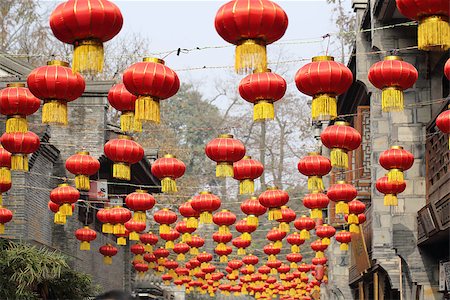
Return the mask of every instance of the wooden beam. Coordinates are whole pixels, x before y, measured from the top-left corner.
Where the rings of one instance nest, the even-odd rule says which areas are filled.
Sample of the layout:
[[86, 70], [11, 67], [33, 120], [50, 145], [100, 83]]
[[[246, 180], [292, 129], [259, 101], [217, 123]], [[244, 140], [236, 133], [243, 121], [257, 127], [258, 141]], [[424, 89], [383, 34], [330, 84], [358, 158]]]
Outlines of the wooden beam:
[[379, 289], [378, 276], [378, 272], [375, 271], [373, 275], [373, 282], [374, 296], [374, 300], [379, 300]]

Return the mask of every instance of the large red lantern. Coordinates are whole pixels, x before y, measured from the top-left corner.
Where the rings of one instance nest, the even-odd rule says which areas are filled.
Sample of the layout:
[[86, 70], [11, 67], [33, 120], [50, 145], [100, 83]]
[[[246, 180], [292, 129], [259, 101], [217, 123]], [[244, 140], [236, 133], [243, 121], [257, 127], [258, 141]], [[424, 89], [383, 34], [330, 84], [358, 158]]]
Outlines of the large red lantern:
[[173, 193], [178, 192], [176, 182], [175, 180], [183, 175], [186, 169], [185, 164], [174, 156], [170, 154], [167, 154], [163, 157], [158, 159], [152, 164], [151, 171], [157, 178], [161, 180], [162, 190], [163, 193]]
[[258, 198], [260, 204], [269, 209], [269, 213], [268, 218], [270, 220], [277, 220], [282, 218], [281, 211], [281, 207], [285, 205], [289, 202], [289, 197], [288, 193], [275, 187], [268, 187], [267, 190], [262, 193]]
[[295, 76], [296, 85], [299, 91], [313, 97], [311, 110], [312, 114], [313, 121], [334, 120], [337, 116], [337, 96], [346, 92], [353, 82], [353, 76], [351, 70], [341, 63], [334, 61], [334, 57], [330, 56], [317, 56], [312, 58], [312, 62], [305, 65], [299, 69]]
[[145, 263], [138, 263], [134, 265], [134, 269], [137, 271], [139, 276], [144, 276], [145, 274], [149, 269], [149, 265]]
[[28, 171], [28, 155], [36, 151], [40, 146], [40, 139], [34, 132], [29, 131], [24, 133], [22, 132], [8, 133], [4, 133], [1, 137], [1, 143], [5, 150], [11, 153], [11, 170]]
[[104, 264], [112, 264], [112, 257], [116, 255], [118, 253], [118, 249], [115, 247], [109, 244], [105, 244], [107, 245], [104, 245], [99, 248], [99, 252], [104, 256], [103, 260]]
[[215, 28], [219, 35], [226, 41], [237, 46], [235, 56], [235, 69], [238, 74], [249, 73], [256, 69], [267, 70], [266, 45], [270, 44], [280, 39], [284, 34], [288, 25], [288, 18], [284, 10], [277, 4], [268, 0], [255, 1], [233, 0], [223, 5], [218, 11], [215, 18]]
[[312, 192], [313, 191], [323, 191], [324, 187], [322, 177], [326, 175], [330, 172], [332, 168], [330, 160], [316, 152], [308, 153], [308, 156], [302, 158], [299, 162], [297, 166], [300, 173], [308, 177], [308, 190]]
[[329, 199], [327, 195], [324, 194], [314, 190], [312, 194], [307, 194], [303, 199], [303, 204], [305, 207], [310, 209], [311, 211], [310, 215], [312, 219], [322, 219], [323, 215], [322, 210], [327, 208], [329, 203]]
[[76, 230], [75, 233], [76, 238], [81, 242], [80, 246], [80, 250], [87, 251], [91, 250], [90, 249], [90, 242], [96, 239], [97, 235], [95, 230], [91, 229], [87, 226], [83, 226], [85, 227]]
[[391, 148], [382, 152], [379, 158], [379, 163], [384, 169], [389, 170], [388, 174], [388, 178], [389, 182], [397, 181], [402, 182], [404, 181], [404, 177], [403, 172], [411, 168], [414, 162], [414, 155], [408, 151], [403, 149], [403, 147], [399, 146], [391, 146]]
[[33, 95], [25, 86], [23, 83], [9, 83], [6, 88], [0, 90], [0, 113], [7, 116], [6, 127], [6, 133], [19, 132], [27, 132], [28, 130], [26, 116], [33, 114], [40, 108], [41, 101], [35, 97]]
[[166, 241], [165, 246], [166, 249], [173, 249], [175, 244], [175, 241], [180, 237], [180, 233], [176, 230], [174, 229], [170, 229], [170, 231], [166, 233], [160, 233], [160, 237], [164, 240]]
[[357, 195], [357, 190], [353, 185], [349, 184], [344, 181], [339, 181], [335, 184], [331, 185], [327, 192], [327, 196], [331, 201], [336, 202], [336, 207], [335, 214], [349, 214], [348, 204], [347, 203], [355, 199]]
[[140, 240], [139, 235], [142, 232], [146, 229], [146, 223], [144, 222], [138, 221], [131, 219], [125, 223], [124, 224], [125, 228], [129, 231], [129, 239], [131, 240], [138, 241]]
[[114, 162], [113, 167], [113, 177], [118, 179], [125, 180], [131, 180], [131, 165], [139, 162], [143, 158], [144, 154], [144, 149], [136, 142], [131, 139], [131, 137], [123, 135], [119, 135], [118, 138], [110, 140], [105, 144], [104, 148], [104, 152], [107, 157]]
[[310, 246], [312, 250], [316, 252], [316, 254], [315, 258], [323, 258], [324, 256], [324, 251], [327, 249], [328, 245], [321, 243], [323, 242], [319, 239], [313, 242], [312, 242]]
[[340, 248], [341, 251], [348, 251], [348, 245], [351, 241], [351, 233], [347, 231], [343, 230], [339, 232], [336, 235], [335, 239], [340, 243], [341, 243]]
[[97, 219], [102, 223], [102, 231], [103, 233], [112, 234], [113, 232], [113, 227], [110, 221], [110, 215], [109, 217], [110, 209], [109, 207], [105, 207], [105, 208], [98, 210], [97, 214], [96, 215]]
[[242, 234], [241, 235], [240, 238], [244, 240], [248, 240], [251, 241], [251, 233], [253, 233], [256, 229], [257, 227], [253, 225], [250, 225], [248, 224], [246, 219], [244, 218], [236, 223], [236, 231], [237, 231]]
[[151, 210], [154, 206], [156, 202], [155, 198], [144, 190], [139, 189], [134, 192], [126, 196], [125, 201], [126, 205], [132, 210], [134, 210], [133, 219], [137, 221], [144, 222], [146, 221], [146, 211]]
[[282, 241], [286, 236], [287, 235], [286, 232], [281, 231], [277, 228], [275, 227], [273, 228], [267, 232], [266, 237], [269, 241], [273, 242], [274, 246], [274, 247], [282, 249]]
[[191, 205], [193, 209], [200, 213], [200, 223], [207, 224], [212, 224], [212, 213], [221, 207], [221, 202], [220, 198], [213, 194], [207, 191], [203, 191], [198, 194], [192, 198]]
[[287, 241], [291, 246], [291, 252], [294, 253], [298, 253], [300, 252], [300, 248], [299, 246], [303, 244], [305, 242], [305, 238], [304, 240], [299, 233], [295, 232], [287, 236]]
[[362, 139], [360, 133], [355, 129], [351, 127], [349, 123], [341, 121], [337, 121], [333, 125], [329, 126], [321, 133], [320, 137], [322, 142], [324, 146], [331, 150], [330, 156], [332, 166], [339, 168], [348, 169], [349, 165], [347, 152], [352, 151], [356, 149], [360, 146]]
[[233, 135], [227, 134], [220, 134], [219, 136], [208, 143], [205, 148], [205, 153], [209, 158], [217, 163], [216, 170], [216, 177], [233, 177], [234, 173], [232, 164], [240, 160], [244, 157], [246, 149], [242, 142], [238, 140], [233, 138]]
[[404, 108], [404, 97], [403, 90], [405, 90], [412, 87], [418, 78], [418, 71], [413, 65], [403, 61], [401, 57], [391, 55], [385, 57], [383, 61], [378, 62], [371, 66], [369, 70], [368, 77], [369, 81], [377, 88], [382, 90], [381, 100], [382, 106], [383, 112], [402, 111]]
[[0, 234], [4, 234], [5, 232], [5, 224], [11, 221], [13, 217], [13, 216], [12, 212], [8, 209], [3, 207], [0, 204]]
[[241, 203], [241, 211], [248, 216], [246, 217], [247, 221], [247, 224], [250, 225], [258, 226], [258, 217], [266, 213], [267, 209], [267, 208], [260, 203], [257, 197], [252, 196], [250, 199], [247, 199]]
[[166, 208], [163, 208], [154, 214], [154, 221], [161, 225], [159, 225], [159, 231], [160, 235], [165, 233], [169, 233], [171, 229], [169, 226], [177, 221], [177, 217], [176, 213]]
[[236, 215], [231, 212], [228, 210], [223, 210], [219, 212], [218, 212], [213, 215], [213, 223], [219, 226], [219, 233], [229, 233], [229, 226], [233, 225], [236, 221]]
[[279, 230], [287, 233], [291, 230], [290, 229], [289, 223], [293, 222], [296, 218], [296, 214], [295, 211], [286, 206], [282, 206], [281, 209], [281, 213], [282, 217], [276, 221], [280, 223], [279, 226]]
[[239, 194], [254, 194], [254, 180], [260, 177], [264, 170], [264, 166], [260, 162], [256, 160], [251, 158], [251, 156], [245, 156], [240, 160], [233, 164], [234, 179], [239, 180], [240, 184], [239, 185]]
[[123, 83], [119, 83], [111, 87], [108, 93], [107, 97], [110, 104], [113, 108], [121, 112], [120, 118], [120, 122], [121, 130], [126, 133], [138, 132], [142, 132], [142, 125], [139, 121], [135, 120], [135, 113], [134, 115], [135, 107], [135, 102], [137, 97], [129, 92], [125, 87]]
[[309, 240], [310, 239], [310, 235], [309, 231], [314, 229], [316, 224], [315, 225], [315, 221], [311, 218], [304, 215], [303, 216], [299, 218], [294, 221], [294, 225], [298, 231], [299, 229], [300, 231], [300, 237], [305, 240]]
[[67, 170], [71, 173], [75, 175], [75, 185], [77, 189], [85, 191], [89, 191], [90, 185], [89, 176], [96, 174], [100, 168], [100, 164], [97, 159], [89, 155], [89, 152], [85, 151], [81, 151], [76, 154], [69, 157], [66, 161], [65, 166]]
[[450, 5], [447, 0], [439, 0], [431, 2], [428, 1], [396, 0], [397, 6], [400, 13], [410, 19], [416, 20], [419, 22], [418, 29], [418, 46], [419, 50], [430, 51], [447, 51], [450, 47], [450, 28], [449, 21]]
[[50, 196], [50, 200], [56, 204], [60, 205], [59, 210], [60, 214], [66, 216], [72, 216], [72, 204], [77, 202], [80, 197], [80, 194], [78, 190], [70, 186], [66, 183], [62, 183], [56, 188], [51, 191]]
[[89, 0], [85, 1], [69, 0], [58, 5], [52, 13], [50, 17], [50, 26], [55, 37], [63, 43], [74, 45], [73, 62], [73, 67], [74, 71], [93, 74], [102, 72], [104, 57], [103, 43], [110, 40], [120, 32], [123, 24], [123, 17], [118, 7], [113, 3], [107, 0]]
[[27, 82], [29, 89], [34, 96], [44, 101], [42, 112], [42, 123], [68, 125], [68, 116], [67, 103], [75, 100], [81, 96], [85, 89], [85, 81], [81, 75], [72, 71], [69, 67], [68, 63], [54, 60], [48, 62], [46, 66], [39, 67], [35, 69], [28, 75]]
[[[440, 113], [436, 119], [436, 125], [440, 131], [446, 134], [450, 134], [450, 109], [447, 109], [441, 113]], [[450, 59], [446, 62], [446, 67], [448, 64], [448, 71], [447, 78], [450, 78]], [[449, 138], [448, 144], [450, 150], [450, 140]], [[450, 104], [449, 107], [450, 108]]]
[[239, 85], [239, 92], [242, 98], [249, 102], [254, 104], [254, 112], [253, 117], [254, 121], [258, 121], [273, 120], [275, 116], [273, 103], [281, 99], [285, 94], [287, 87], [286, 81], [281, 76], [271, 72], [270, 70], [258, 70], [242, 79]]
[[364, 203], [356, 199], [348, 203], [349, 208], [348, 223], [350, 226], [349, 231], [352, 233], [359, 233], [359, 228], [358, 223], [359, 225], [359, 220], [358, 215], [364, 213], [365, 211], [365, 205]]
[[179, 212], [183, 217], [187, 218], [187, 220], [186, 227], [196, 229], [198, 226], [198, 219], [200, 215], [195, 209], [193, 209], [191, 204], [192, 200], [188, 200], [188, 201], [184, 203], [179, 206]]
[[125, 234], [126, 230], [126, 229], [124, 224], [130, 220], [131, 218], [131, 212], [127, 209], [123, 207], [117, 206], [109, 210], [109, 214], [108, 218], [111, 224], [112, 224], [112, 228], [113, 234]]
[[329, 245], [330, 243], [330, 239], [335, 235], [336, 231], [336, 230], [334, 227], [327, 224], [323, 224], [325, 225], [317, 226], [316, 229], [316, 234], [320, 239], [321, 237], [322, 244]]
[[399, 194], [403, 192], [406, 188], [406, 182], [404, 181], [394, 181], [390, 182], [387, 176], [386, 176], [379, 178], [376, 182], [376, 187], [379, 192], [385, 194], [384, 199], [384, 205], [387, 206], [397, 206], [398, 204], [397, 194]]
[[160, 123], [160, 101], [174, 96], [179, 91], [180, 83], [178, 76], [173, 70], [166, 66], [164, 61], [159, 58], [143, 58], [143, 62], [139, 62], [134, 64], [125, 70], [123, 74], [123, 82], [127, 90], [138, 97], [135, 103], [135, 119], [142, 122], [152, 122], [158, 124]]

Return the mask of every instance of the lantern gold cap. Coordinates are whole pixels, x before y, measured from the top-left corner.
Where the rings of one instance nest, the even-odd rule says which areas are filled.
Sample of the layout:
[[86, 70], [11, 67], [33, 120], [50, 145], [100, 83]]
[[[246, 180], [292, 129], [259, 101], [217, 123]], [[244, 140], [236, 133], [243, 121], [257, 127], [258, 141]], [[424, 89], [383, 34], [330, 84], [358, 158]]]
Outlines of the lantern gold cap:
[[403, 148], [404, 147], [397, 145], [393, 145], [395, 146], [391, 146], [391, 149], [395, 149], [402, 150]]
[[69, 67], [69, 63], [64, 61], [58, 60], [52, 60], [47, 62], [47, 65], [52, 66], [58, 66]]
[[159, 63], [164, 65], [165, 63], [166, 62], [162, 59], [157, 58], [153, 57], [145, 57], [144, 59], [143, 57], [143, 62], [150, 62]]
[[276, 186], [271, 186], [266, 188], [268, 189], [266, 190], [276, 190], [279, 188]]
[[233, 138], [233, 135], [231, 134], [219, 134], [218, 138]]
[[288, 209], [289, 207], [285, 205], [284, 205], [279, 208], [283, 209]]
[[222, 209], [221, 212], [229, 212], [229, 210], [227, 209]]
[[7, 87], [25, 87], [25, 83], [9, 83], [8, 82]]
[[313, 194], [317, 194], [321, 192], [318, 190], [314, 190], [310, 193]]
[[310, 152], [309, 151], [308, 156], [312, 156], [321, 155], [317, 152]]
[[322, 55], [324, 56], [318, 56], [312, 57], [312, 62], [323, 61], [334, 61], [334, 57], [332, 56]]
[[89, 151], [81, 150], [83, 151], [78, 151], [77, 154], [80, 155], [89, 155], [90, 154]]
[[349, 123], [345, 121], [337, 121], [333, 124], [339, 126], [350, 126], [350, 123]]
[[62, 187], [69, 186], [69, 184], [67, 183], [62, 183], [58, 185], [58, 187]]
[[132, 139], [131, 136], [125, 135], [118, 135], [118, 139], [122, 139], [131, 140]]
[[143, 189], [136, 189], [135, 192], [138, 193], [146, 193], [147, 191]]
[[248, 155], [245, 156], [241, 159], [246, 160], [253, 158], [252, 157]]
[[404, 60], [399, 56], [393, 55], [389, 55], [384, 58], [385, 61], [392, 60], [396, 60], [400, 61]]
[[252, 200], [256, 200], [259, 198], [255, 196], [251, 196], [250, 199]]
[[262, 67], [257, 67], [257, 68], [253, 70], [253, 74], [262, 73], [270, 73], [271, 71], [271, 69]]
[[171, 154], [166, 154], [165, 153], [164, 158], [176, 158], [176, 156]]
[[205, 190], [206, 191], [202, 191], [198, 194], [204, 195], [205, 194], [212, 194], [210, 192]]
[[341, 181], [337, 181], [337, 184], [345, 184], [347, 183], [343, 180], [339, 180]]

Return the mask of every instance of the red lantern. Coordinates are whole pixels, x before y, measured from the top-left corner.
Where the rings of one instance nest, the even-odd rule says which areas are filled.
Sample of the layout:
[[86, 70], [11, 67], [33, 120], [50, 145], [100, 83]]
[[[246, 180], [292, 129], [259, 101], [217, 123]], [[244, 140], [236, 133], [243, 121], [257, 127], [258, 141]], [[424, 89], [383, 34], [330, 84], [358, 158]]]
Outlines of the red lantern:
[[305, 65], [298, 70], [295, 76], [296, 85], [299, 91], [313, 97], [311, 110], [312, 114], [312, 119], [315, 121], [334, 120], [337, 116], [337, 96], [346, 92], [353, 82], [353, 76], [351, 70], [341, 63], [334, 61], [334, 57], [330, 56], [317, 56], [312, 58], [312, 62]]
[[134, 192], [126, 196], [125, 201], [126, 205], [132, 210], [134, 211], [133, 218], [135, 221], [144, 222], [145, 224], [146, 218], [146, 211], [151, 210], [154, 206], [156, 202], [155, 198], [144, 190], [139, 189]]
[[362, 202], [358, 200], [354, 200], [348, 203], [349, 209], [348, 224], [350, 224], [350, 230], [348, 230], [352, 233], [359, 233], [359, 225], [358, 227], [359, 222], [358, 215], [365, 212], [365, 204]]
[[314, 190], [312, 194], [307, 194], [303, 199], [303, 205], [307, 208], [311, 209], [311, 214], [310, 214], [312, 219], [322, 219], [323, 215], [322, 213], [322, 209], [326, 209], [327, 208], [329, 203], [329, 199], [327, 195], [324, 194]]
[[72, 72], [68, 63], [60, 61], [54, 60], [48, 62], [46, 66], [39, 67], [35, 69], [28, 75], [27, 82], [29, 89], [34, 96], [44, 101], [42, 112], [42, 122], [47, 123], [64, 125], [68, 125], [68, 116], [67, 103], [75, 100], [81, 96], [85, 89], [85, 82], [83, 78], [80, 74]]
[[299, 233], [295, 232], [287, 236], [287, 242], [291, 245], [291, 252], [294, 253], [298, 253], [300, 252], [300, 248], [299, 246], [303, 244], [305, 242], [305, 238], [304, 240]]
[[348, 169], [349, 165], [347, 152], [352, 151], [356, 149], [360, 146], [362, 138], [358, 131], [351, 127], [349, 123], [341, 121], [337, 121], [332, 125], [327, 127], [320, 135], [323, 145], [331, 150], [330, 157], [331, 155], [331, 162], [332, 166], [339, 168]]
[[322, 244], [329, 245], [330, 243], [330, 239], [335, 235], [336, 231], [336, 229], [332, 226], [327, 225], [329, 224], [323, 224], [325, 225], [317, 226], [316, 229], [316, 234], [320, 239], [321, 237]]
[[161, 247], [157, 249], [153, 252], [153, 253], [158, 260], [159, 265], [164, 263], [164, 259], [168, 257], [170, 254], [169, 250], [165, 249]]
[[267, 235], [266, 233], [266, 238], [270, 241], [274, 243], [274, 247], [279, 248], [281, 249], [282, 245], [282, 241], [286, 236], [286, 232], [285, 232], [278, 230], [279, 229], [275, 227], [268, 231]]
[[177, 221], [177, 217], [176, 213], [166, 208], [163, 208], [154, 214], [154, 221], [160, 224], [159, 229], [159, 234], [169, 233], [171, 228], [169, 226]]
[[209, 158], [217, 163], [216, 170], [216, 177], [234, 177], [233, 167], [233, 163], [234, 163], [240, 160], [244, 157], [246, 149], [242, 142], [238, 140], [233, 138], [233, 135], [227, 134], [220, 134], [219, 136], [208, 143], [205, 148], [205, 153]]
[[123, 74], [123, 82], [127, 90], [138, 97], [135, 103], [135, 119], [139, 121], [146, 122], [160, 123], [160, 101], [174, 96], [179, 91], [180, 83], [178, 76], [173, 70], [166, 66], [164, 61], [160, 59], [147, 57], [143, 59], [143, 62], [139, 62], [134, 64], [125, 70]]
[[385, 194], [384, 199], [384, 205], [387, 206], [397, 206], [398, 204], [397, 194], [402, 193], [406, 188], [406, 182], [402, 181], [395, 181], [389, 182], [389, 180], [387, 176], [386, 176], [379, 178], [376, 183], [376, 187], [379, 192]]
[[351, 241], [351, 233], [347, 231], [343, 230], [339, 232], [338, 232], [335, 237], [337, 242], [341, 243], [340, 248], [341, 251], [348, 251], [348, 245]]
[[27, 89], [23, 83], [9, 83], [6, 88], [0, 90], [0, 113], [7, 116], [6, 127], [6, 133], [19, 132], [27, 132], [28, 130], [26, 116], [33, 114], [39, 109], [41, 103], [40, 100], [33, 96], [31, 92]]
[[[450, 109], [449, 109], [448, 109], [439, 114], [437, 118], [436, 119], [436, 125], [440, 131], [446, 134], [449, 134], [450, 132]], [[450, 58], [446, 64], [447, 66], [448, 64], [448, 76], [446, 77], [450, 78]], [[450, 138], [448, 143], [449, 145], [449, 150], [450, 148]], [[450, 104], [449, 107], [450, 108]]]
[[135, 244], [130, 247], [130, 252], [134, 254], [135, 255], [134, 260], [140, 261], [144, 260], [143, 259], [142, 255], [145, 253], [145, 249], [143, 245], [141, 244]]
[[276, 187], [268, 187], [266, 191], [261, 194], [258, 198], [260, 204], [269, 209], [269, 213], [268, 220], [277, 220], [282, 218], [281, 211], [280, 207], [287, 204], [289, 200], [289, 196], [287, 192], [280, 190]]
[[255, 267], [254, 266], [259, 263], [259, 258], [256, 256], [252, 254], [245, 256], [242, 258], [242, 262], [246, 265], [247, 271], [252, 273], [255, 271]]
[[96, 239], [97, 235], [95, 230], [91, 229], [87, 226], [83, 226], [85, 227], [76, 230], [75, 233], [76, 238], [81, 242], [80, 246], [80, 250], [87, 251], [91, 250], [90, 249], [90, 242]]
[[200, 223], [207, 224], [212, 224], [212, 212], [213, 212], [220, 208], [221, 204], [220, 198], [213, 194], [207, 191], [201, 191], [200, 194], [193, 197], [191, 203], [192, 208], [197, 211], [200, 215]]
[[116, 206], [109, 210], [109, 214], [108, 218], [110, 222], [113, 226], [112, 230], [114, 235], [115, 234], [125, 234], [126, 229], [124, 225], [127, 222], [131, 219], [131, 212], [127, 209], [123, 207]]
[[66, 183], [62, 183], [56, 188], [51, 191], [50, 196], [50, 200], [56, 204], [60, 205], [59, 210], [60, 214], [64, 216], [72, 216], [72, 204], [77, 202], [80, 197], [80, 192]]
[[99, 248], [99, 252], [104, 256], [103, 260], [104, 264], [112, 264], [112, 257], [116, 255], [118, 253], [118, 249], [115, 247], [109, 244], [105, 244], [107, 245], [104, 245]]
[[378, 62], [371, 66], [369, 70], [368, 77], [369, 81], [377, 88], [382, 90], [382, 109], [384, 112], [403, 111], [404, 107], [404, 99], [403, 90], [405, 90], [412, 87], [418, 78], [418, 71], [413, 65], [403, 61], [401, 57], [390, 55], [385, 57], [383, 61]]
[[366, 217], [364, 213], [358, 215], [359, 224], [362, 224], [366, 221]]
[[251, 156], [244, 156], [243, 159], [238, 161], [233, 164], [234, 179], [239, 180], [240, 184], [239, 194], [254, 194], [254, 180], [260, 177], [264, 170], [264, 166], [260, 162], [256, 160], [251, 158]]
[[187, 218], [187, 222], [186, 224], [187, 228], [191, 228], [195, 229], [198, 227], [198, 223], [197, 219], [198, 219], [200, 215], [199, 214], [195, 209], [193, 209], [191, 204], [192, 200], [189, 200], [179, 206], [179, 212], [183, 217]]
[[[11, 165], [11, 153], [6, 150], [0, 145], [0, 189], [1, 193], [3, 193], [10, 189], [11, 181], [11, 171], [10, 173]], [[1, 199], [1, 194], [0, 197], [0, 205], [2, 204]]]
[[228, 261], [228, 257], [232, 252], [232, 248], [229, 246], [225, 246], [227, 245], [223, 244], [224, 246], [220, 248], [219, 249], [219, 244], [214, 250], [216, 254], [220, 256], [220, 262], [223, 263]]
[[108, 207], [101, 209], [97, 212], [96, 216], [98, 220], [102, 223], [102, 231], [103, 233], [112, 234], [113, 232], [113, 227], [110, 222], [109, 214], [110, 212], [110, 208]]
[[251, 241], [251, 233], [253, 233], [256, 229], [257, 227], [253, 225], [248, 225], [247, 220], [244, 218], [236, 223], [236, 229], [241, 235], [240, 237], [241, 239]]
[[125, 228], [129, 231], [129, 238], [130, 240], [139, 241], [139, 233], [143, 232], [146, 228], [146, 223], [144, 222], [138, 221], [131, 219], [124, 224]]
[[100, 168], [100, 164], [97, 159], [89, 155], [89, 152], [85, 151], [81, 151], [76, 154], [69, 157], [66, 161], [65, 166], [67, 170], [71, 173], [75, 175], [75, 185], [77, 189], [85, 191], [90, 191], [90, 185], [89, 176], [96, 174]]
[[399, 12], [408, 18], [419, 21], [418, 30], [418, 49], [426, 51], [447, 51], [450, 47], [450, 26], [448, 22], [449, 19], [450, 5], [447, 0], [439, 0], [431, 2], [425, 1], [397, 0], [397, 5]]
[[163, 280], [165, 285], [169, 285], [171, 280], [173, 280], [173, 276], [168, 274], [163, 274], [162, 276], [161, 274], [161, 279]]
[[215, 213], [213, 217], [213, 222], [217, 225], [219, 226], [219, 233], [229, 233], [229, 226], [233, 225], [236, 221], [236, 215], [232, 213], [228, 210], [222, 210], [222, 211]]
[[290, 262], [291, 263], [290, 266], [291, 269], [297, 269], [298, 267], [298, 263], [302, 261], [303, 257], [300, 253], [290, 253], [286, 255], [286, 260]]
[[[57, 224], [62, 225], [66, 223], [66, 216], [61, 214], [59, 211], [59, 209], [60, 205], [53, 202], [54, 201], [49, 201], [48, 204], [48, 208], [55, 214], [54, 217], [54, 223]], [[72, 212], [75, 208], [75, 204], [72, 204]]]
[[255, 69], [267, 70], [266, 46], [280, 39], [284, 34], [288, 25], [288, 18], [284, 10], [274, 2], [266, 0], [258, 1], [253, 1], [233, 0], [223, 5], [218, 11], [215, 18], [215, 28], [219, 35], [226, 41], [237, 46], [235, 56], [235, 71], [240, 74], [252, 72]]
[[327, 249], [328, 245], [321, 243], [323, 242], [319, 239], [311, 243], [311, 249], [316, 252], [316, 254], [315, 258], [322, 258], [324, 257], [324, 253], [323, 252]]
[[162, 190], [163, 193], [173, 193], [177, 192], [176, 179], [182, 177], [186, 169], [185, 164], [174, 156], [170, 154], [166, 154], [163, 158], [159, 158], [152, 164], [151, 171], [154, 176], [161, 180]]
[[108, 93], [108, 100], [111, 106], [116, 110], [121, 111], [120, 122], [121, 130], [127, 133], [138, 132], [142, 132], [142, 125], [139, 121], [135, 120], [135, 113], [134, 115], [135, 107], [135, 102], [137, 97], [129, 92], [125, 87], [123, 83], [119, 83], [111, 87]]
[[281, 208], [281, 212], [282, 218], [278, 219], [277, 222], [279, 222], [279, 230], [287, 233], [291, 230], [290, 229], [289, 223], [293, 222], [296, 218], [296, 214], [295, 214], [294, 210], [293, 210], [286, 206], [282, 206]]
[[144, 154], [144, 149], [136, 142], [130, 139], [131, 137], [123, 135], [119, 135], [117, 139], [113, 139], [107, 142], [104, 147], [104, 152], [107, 157], [114, 162], [113, 167], [113, 177], [118, 179], [130, 181], [131, 177], [131, 169], [130, 165], [137, 163], [143, 158]]
[[50, 26], [55, 37], [64, 43], [71, 44], [74, 46], [73, 60], [73, 68], [75, 72], [94, 73], [102, 72], [104, 56], [103, 43], [110, 40], [120, 32], [123, 24], [123, 20], [122, 15], [118, 7], [110, 1], [104, 0], [92, 1], [94, 0], [82, 1], [70, 0], [58, 5], [52, 13], [50, 17]]
[[196, 235], [192, 235], [191, 240], [186, 243], [191, 247], [190, 252], [191, 255], [197, 255], [198, 253], [198, 249], [202, 247], [205, 243], [205, 240], [202, 238]]
[[281, 252], [281, 248], [279, 247], [274, 247], [276, 246], [272, 243], [269, 243], [269, 244], [263, 247], [263, 251], [268, 257], [268, 261], [272, 261], [276, 260], [276, 255], [277, 255]]
[[225, 244], [231, 241], [233, 237], [234, 236], [230, 233], [224, 233], [215, 232], [212, 236], [213, 240], [217, 243], [219, 243], [218, 247], [219, 245], [220, 247], [222, 243], [225, 247], [224, 243]]
[[28, 155], [38, 150], [40, 146], [40, 139], [34, 132], [29, 131], [25, 133], [21, 132], [9, 133], [4, 133], [1, 138], [1, 143], [5, 150], [11, 153], [11, 170], [28, 171]]
[[313, 191], [323, 191], [324, 187], [322, 177], [326, 175], [330, 172], [332, 168], [331, 163], [329, 159], [320, 155], [320, 154], [316, 152], [308, 153], [308, 156], [302, 158], [299, 162], [297, 167], [299, 172], [303, 175], [308, 176], [308, 190], [312, 192]]
[[241, 203], [241, 211], [248, 216], [246, 217], [247, 221], [247, 224], [250, 225], [258, 226], [258, 217], [266, 213], [267, 209], [265, 206], [261, 205], [257, 197], [252, 196], [250, 199], [247, 199]]
[[239, 85], [239, 93], [243, 99], [254, 104], [254, 112], [253, 117], [254, 121], [258, 121], [273, 120], [275, 116], [273, 103], [281, 99], [285, 94], [287, 87], [286, 81], [281, 76], [271, 72], [270, 70], [256, 69], [253, 74], [251, 74], [242, 79]]
[[137, 273], [141, 276], [143, 276], [149, 269], [149, 265], [144, 263], [138, 263], [134, 265], [135, 270], [139, 272]]
[[309, 231], [314, 229], [316, 225], [314, 220], [311, 218], [304, 215], [303, 216], [299, 218], [294, 221], [294, 225], [298, 231], [299, 229], [300, 231], [300, 237], [305, 240], [309, 240], [310, 239], [310, 235]]
[[[207, 266], [210, 261], [212, 261], [213, 257], [212, 254], [205, 252], [201, 252], [203, 253], [199, 253], [196, 258], [201, 264], [201, 268], [203, 268]], [[205, 270], [201, 270], [203, 271], [206, 273], [208, 273], [204, 271]]]
[[13, 216], [12, 212], [8, 209], [3, 207], [0, 205], [0, 234], [4, 234], [5, 232], [5, 223], [7, 223], [11, 221], [13, 217]]
[[391, 146], [391, 148], [382, 152], [379, 158], [379, 162], [381, 166], [387, 170], [389, 170], [388, 174], [388, 178], [389, 182], [397, 181], [402, 183], [404, 180], [403, 172], [411, 168], [414, 162], [414, 155], [408, 151], [403, 149], [403, 147], [399, 146]]
[[328, 198], [332, 201], [337, 202], [336, 207], [335, 214], [349, 214], [348, 204], [347, 203], [355, 199], [357, 195], [357, 190], [353, 185], [345, 183], [345, 181], [337, 181], [337, 183], [330, 186], [327, 192]]
[[188, 228], [187, 225], [187, 220], [186, 218], [181, 221], [177, 223], [175, 228], [181, 235], [182, 233], [182, 242], [184, 243], [191, 240], [191, 235], [194, 231], [195, 233], [196, 228]]
[[233, 246], [237, 248], [238, 249], [237, 254], [240, 255], [244, 255], [246, 254], [246, 250], [245, 249], [250, 246], [251, 242], [250, 240], [245, 240], [239, 237], [235, 238], [232, 241]]
[[154, 234], [149, 232], [150, 233], [142, 233], [139, 237], [140, 242], [143, 244], [146, 252], [152, 252], [153, 250], [153, 246], [157, 244], [158, 240], [158, 236]]
[[270, 274], [274, 275], [277, 274], [277, 270], [282, 264], [282, 262], [278, 260], [272, 260], [274, 261], [269, 261], [265, 264], [270, 268], [271, 268], [271, 270]]
[[170, 229], [170, 231], [166, 233], [161, 233], [160, 236], [162, 239], [166, 241], [165, 248], [168, 249], [173, 249], [174, 247], [174, 241], [178, 239], [180, 237], [180, 233], [174, 229]]

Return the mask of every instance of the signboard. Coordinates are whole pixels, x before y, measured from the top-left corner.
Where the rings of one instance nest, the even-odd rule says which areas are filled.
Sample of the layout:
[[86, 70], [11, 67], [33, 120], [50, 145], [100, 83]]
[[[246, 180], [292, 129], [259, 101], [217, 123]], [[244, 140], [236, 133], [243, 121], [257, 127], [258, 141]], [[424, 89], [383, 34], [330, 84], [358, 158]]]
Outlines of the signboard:
[[363, 273], [371, 267], [369, 258], [364, 238], [363, 227], [359, 224], [360, 233], [352, 233], [351, 247], [352, 251], [352, 255], [353, 265], [355, 265], [358, 273], [361, 274]]
[[107, 181], [105, 180], [101, 180], [97, 181], [91, 181], [90, 185], [89, 196], [89, 200], [104, 201], [108, 201], [108, 190]]

